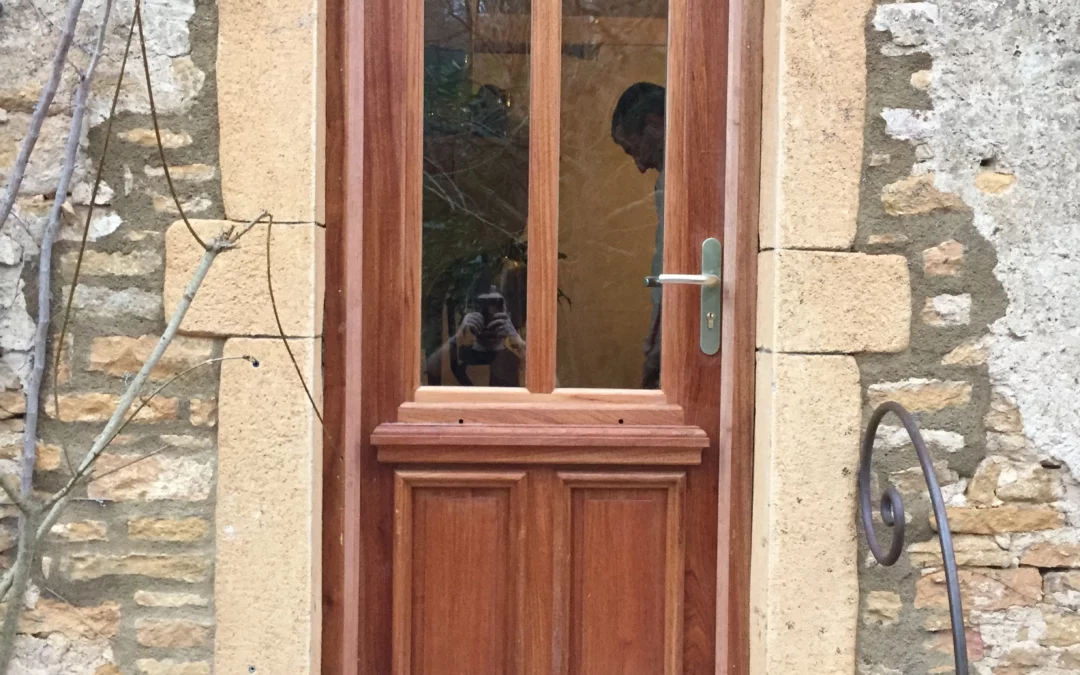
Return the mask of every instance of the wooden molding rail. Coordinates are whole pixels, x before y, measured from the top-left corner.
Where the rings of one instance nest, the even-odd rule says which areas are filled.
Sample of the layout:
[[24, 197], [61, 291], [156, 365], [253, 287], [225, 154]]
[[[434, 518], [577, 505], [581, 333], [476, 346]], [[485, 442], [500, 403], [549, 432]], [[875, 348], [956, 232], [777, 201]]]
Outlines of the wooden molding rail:
[[693, 426], [645, 425], [614, 427], [607, 425], [501, 425], [386, 423], [377, 427], [372, 436], [372, 444], [378, 447], [378, 461], [389, 463], [405, 463], [448, 462], [466, 464], [640, 464], [663, 466], [686, 466], [700, 464], [702, 450], [710, 445], [706, 431]]

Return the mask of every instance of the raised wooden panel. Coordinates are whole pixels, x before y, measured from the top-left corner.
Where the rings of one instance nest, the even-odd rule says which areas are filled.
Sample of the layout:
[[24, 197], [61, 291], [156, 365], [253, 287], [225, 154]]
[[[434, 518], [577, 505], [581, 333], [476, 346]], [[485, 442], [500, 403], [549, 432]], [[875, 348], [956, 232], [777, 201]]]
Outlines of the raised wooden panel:
[[517, 675], [523, 674], [523, 619], [525, 572], [524, 538], [526, 496], [523, 472], [396, 471], [395, 475], [395, 520], [393, 636], [393, 675], [474, 675], [478, 673]]
[[560, 472], [554, 508], [554, 572], [556, 672], [562, 675], [623, 675], [627, 673], [682, 675], [683, 564], [686, 546], [681, 511], [686, 478], [683, 472], [639, 472], [617, 473]]

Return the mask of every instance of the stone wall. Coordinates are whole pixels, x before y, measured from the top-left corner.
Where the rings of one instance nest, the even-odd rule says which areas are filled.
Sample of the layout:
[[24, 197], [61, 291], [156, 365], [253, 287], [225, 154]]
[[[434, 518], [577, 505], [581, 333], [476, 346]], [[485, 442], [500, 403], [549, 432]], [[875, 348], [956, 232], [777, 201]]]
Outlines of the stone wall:
[[[169, 386], [117, 439], [46, 542], [20, 633], [18, 661], [28, 674], [113, 675], [197, 675], [218, 672], [305, 673], [317, 665], [319, 429], [289, 356], [277, 336], [266, 280], [267, 225], [261, 225], [216, 262], [174, 342], [151, 378], [151, 388], [206, 359], [251, 355], [261, 362], [229, 361], [200, 369]], [[143, 4], [150, 64], [168, 159], [183, 207], [203, 237], [248, 220], [264, 208], [276, 216], [271, 264], [282, 322], [302, 374], [318, 396], [319, 280], [322, 238], [317, 221], [318, 14], [314, 3], [215, 3], [202, 0], [149, 0]], [[43, 491], [58, 488], [67, 476], [66, 451], [78, 462], [160, 334], [200, 254], [170, 198], [153, 138], [137, 46], [125, 79], [104, 171], [105, 188], [95, 213], [58, 380], [59, 413], [48, 403], [34, 483]], [[27, 374], [36, 297], [36, 244], [53, 201], [78, 67], [83, 67], [101, 14], [102, 0], [86, 0], [69, 71], [46, 124], [12, 221], [0, 233], [0, 471], [14, 472], [22, 438], [22, 387]], [[65, 3], [59, 0], [5, 0], [0, 17], [0, 185], [5, 183], [48, 68]], [[130, 0], [115, 5], [107, 51], [98, 72], [72, 194], [54, 261], [54, 307], [60, 307], [70, 284], [89, 187], [103, 151], [106, 114], [133, 8]], [[10, 550], [14, 540], [14, 506], [3, 507], [0, 544]]]
[[1076, 333], [1080, 275], [1073, 252], [1080, 225], [1076, 152], [1080, 17], [1073, 3], [1050, 0], [816, 3], [811, 0], [775, 0], [767, 4], [764, 171], [759, 294], [759, 381], [754, 538], [753, 671], [888, 675], [951, 672], [946, 597], [925, 487], [914, 453], [896, 420], [887, 418], [878, 440], [875, 492], [888, 480], [902, 490], [908, 509], [908, 553], [894, 569], [877, 566], [856, 536], [854, 490], [858, 435], [879, 402], [896, 399], [918, 415], [946, 496], [960, 564], [973, 672], [996, 675], [1053, 675], [1080, 670], [1078, 445]]
[[[1076, 76], [1080, 61], [1080, 18], [1073, 3], [1049, 0], [994, 2], [943, 1], [877, 4], [867, 20], [868, 98], [857, 251], [903, 255], [911, 266], [912, 328], [910, 349], [895, 355], [861, 355], [858, 360], [868, 406], [886, 399], [898, 400], [919, 415], [947, 499], [961, 575], [973, 672], [1006, 675], [1066, 673], [1080, 670], [1080, 618], [1076, 615], [1080, 542], [1077, 515], [1078, 427], [1075, 400], [1080, 363], [1076, 351], [1080, 270], [1072, 259], [1080, 226], [1076, 149], [1080, 144]], [[910, 510], [908, 555], [892, 570], [879, 569], [863, 549], [861, 583], [860, 667], [869, 674], [951, 672], [946, 599], [938, 547], [928, 520], [928, 502], [915, 457], [898, 427], [883, 428], [879, 443], [879, 477], [900, 487]]]

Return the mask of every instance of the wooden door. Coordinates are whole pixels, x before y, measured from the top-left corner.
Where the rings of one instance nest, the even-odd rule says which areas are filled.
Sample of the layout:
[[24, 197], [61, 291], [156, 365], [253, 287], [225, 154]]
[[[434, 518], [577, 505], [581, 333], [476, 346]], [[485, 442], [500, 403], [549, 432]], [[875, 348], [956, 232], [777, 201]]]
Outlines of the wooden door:
[[[326, 420], [323, 672], [392, 675], [652, 675], [747, 672], [755, 225], [756, 155], [756, 5], [722, 0], [363, 0], [331, 4], [328, 63]], [[698, 343], [703, 319], [698, 287], [672, 286], [653, 297], [640, 284], [655, 251], [665, 273], [701, 272], [702, 242], [710, 237], [724, 242], [723, 297], [720, 353], [706, 354]], [[643, 226], [656, 231], [655, 246], [641, 247]], [[628, 340], [659, 346], [650, 359]], [[657, 356], [660, 387], [648, 387]]]

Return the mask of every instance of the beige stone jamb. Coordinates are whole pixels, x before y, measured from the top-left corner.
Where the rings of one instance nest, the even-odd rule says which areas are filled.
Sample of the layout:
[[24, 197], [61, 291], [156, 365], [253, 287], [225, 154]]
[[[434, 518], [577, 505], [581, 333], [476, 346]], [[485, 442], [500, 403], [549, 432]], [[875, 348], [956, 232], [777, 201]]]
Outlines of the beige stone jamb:
[[[266, 225], [260, 224], [220, 261], [202, 287], [182, 328], [183, 332], [226, 338], [224, 356], [247, 354], [260, 359], [257, 370], [242, 360], [222, 363], [219, 399], [215, 588], [216, 626], [214, 672], [304, 675], [320, 671], [321, 473], [321, 429], [277, 331], [266, 283]], [[321, 221], [322, 80], [320, 58], [320, 0], [224, 0], [219, 3], [217, 74], [221, 183], [226, 219], [244, 223], [265, 210], [274, 216], [271, 265], [278, 311], [305, 380], [317, 398], [320, 392], [323, 231], [315, 224]], [[175, 304], [196, 251], [180, 223], [168, 231], [164, 305]], [[196, 221], [199, 233], [214, 233], [225, 224], [219, 221]]]
[[855, 483], [862, 401], [859, 373], [853, 353], [903, 351], [909, 344], [911, 307], [907, 261], [901, 256], [872, 256], [850, 251], [856, 232], [865, 109], [865, 22], [873, 0], [825, 3], [808, 0], [766, 0], [764, 122], [758, 305], [758, 347], [751, 611], [751, 674], [789, 673], [854, 675], [859, 594], [858, 589]]
[[[261, 338], [231, 338], [226, 344], [224, 356], [253, 355], [261, 361], [257, 370], [244, 361], [223, 362], [219, 400], [218, 481], [216, 517], [217, 543], [214, 604], [216, 609], [215, 668], [216, 673], [261, 673], [299, 675], [319, 672], [320, 598], [321, 466], [321, 429], [280, 340]], [[318, 340], [298, 339], [289, 342], [314, 393], [322, 391], [316, 355], [321, 348]]]

